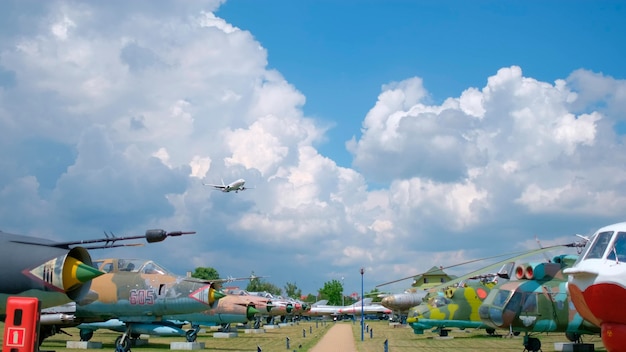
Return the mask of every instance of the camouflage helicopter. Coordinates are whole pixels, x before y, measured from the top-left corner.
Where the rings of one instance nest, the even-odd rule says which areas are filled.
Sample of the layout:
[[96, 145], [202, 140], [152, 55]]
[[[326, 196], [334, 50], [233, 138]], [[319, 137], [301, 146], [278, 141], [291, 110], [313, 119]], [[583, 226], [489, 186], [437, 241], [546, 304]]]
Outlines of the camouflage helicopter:
[[[572, 266], [579, 257], [574, 255], [560, 255], [554, 257], [551, 261], [539, 263], [523, 263], [515, 267], [515, 279], [493, 287], [490, 293], [478, 310], [481, 321], [491, 327], [500, 329], [508, 329], [513, 332], [537, 333], [544, 332], [564, 332], [568, 340], [575, 342], [581, 342], [581, 334], [599, 334], [601, 329], [581, 317], [576, 310], [570, 299], [567, 289], [567, 280], [562, 271]], [[540, 349], [541, 343], [537, 338], [527, 339], [527, 350], [536, 351]]]
[[[90, 292], [73, 306], [74, 311], [59, 312], [54, 309], [43, 310], [41, 315], [40, 340], [53, 335], [62, 327], [74, 326], [86, 322], [100, 322], [116, 318], [126, 323], [126, 332], [115, 340], [116, 351], [129, 351], [131, 343], [130, 339], [139, 337], [132, 329], [134, 324], [160, 321], [165, 316], [200, 312], [212, 308], [224, 294], [216, 289], [217, 280], [208, 281], [174, 275], [158, 264], [150, 260], [128, 259], [105, 259], [92, 262], [96, 268], [105, 273], [92, 281]], [[88, 336], [81, 335], [81, 339], [86, 340]]]
[[423, 334], [424, 330], [434, 328], [439, 331], [440, 336], [447, 336], [447, 328], [452, 327], [463, 328], [485, 328], [488, 334], [493, 334], [495, 330], [481, 321], [478, 314], [478, 310], [483, 301], [488, 295], [492, 287], [496, 286], [496, 281], [488, 276], [482, 277], [473, 277], [456, 287], [449, 287], [442, 291], [431, 292], [427, 295], [422, 303], [409, 309], [407, 322], [413, 329], [415, 334]]
[[[550, 246], [526, 252], [480, 269], [431, 289], [429, 293], [421, 304], [409, 310], [407, 321], [416, 334], [421, 334], [426, 329], [436, 328], [442, 336], [448, 333], [446, 327], [471, 328], [485, 328], [488, 334], [493, 334], [496, 330], [482, 321], [478, 313], [478, 309], [489, 294], [491, 290], [499, 281], [506, 280], [512, 277], [515, 261], [560, 247], [571, 247], [577, 244], [570, 244]], [[496, 274], [484, 274], [498, 267], [502, 267]]]

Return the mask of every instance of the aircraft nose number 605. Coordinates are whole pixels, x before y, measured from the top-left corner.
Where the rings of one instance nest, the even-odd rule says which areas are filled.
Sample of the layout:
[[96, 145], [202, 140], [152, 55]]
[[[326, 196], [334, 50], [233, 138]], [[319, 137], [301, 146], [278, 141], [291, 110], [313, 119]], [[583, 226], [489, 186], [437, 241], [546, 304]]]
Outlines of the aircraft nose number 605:
[[154, 304], [156, 295], [154, 289], [133, 289], [130, 291], [129, 302], [132, 305], [150, 305]]

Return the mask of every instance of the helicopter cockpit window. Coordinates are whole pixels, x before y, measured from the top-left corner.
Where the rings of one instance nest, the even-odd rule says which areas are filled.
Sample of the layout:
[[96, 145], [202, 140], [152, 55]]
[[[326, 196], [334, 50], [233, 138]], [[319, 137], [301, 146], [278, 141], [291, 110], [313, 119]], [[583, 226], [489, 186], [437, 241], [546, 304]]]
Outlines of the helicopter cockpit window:
[[442, 307], [451, 303], [451, 301], [445, 297], [441, 296], [436, 296], [429, 302], [431, 306], [437, 308]]
[[497, 307], [503, 307], [504, 305], [511, 293], [511, 291], [505, 290], [500, 289], [496, 294], [493, 301], [493, 305]]
[[613, 231], [608, 231], [606, 232], [602, 232], [597, 234], [593, 240], [593, 242], [585, 255], [585, 259], [597, 259], [602, 258], [607, 248], [611, 238], [613, 234]]
[[534, 292], [533, 292], [524, 293], [522, 311], [528, 313], [537, 313], [537, 296], [538, 294]]
[[614, 237], [613, 245], [607, 256], [607, 260], [616, 260], [620, 262], [626, 262], [626, 232], [618, 232]]
[[519, 309], [521, 304], [522, 297], [522, 293], [520, 292], [514, 292], [509, 301], [506, 305], [505, 309], [514, 312], [518, 312]]

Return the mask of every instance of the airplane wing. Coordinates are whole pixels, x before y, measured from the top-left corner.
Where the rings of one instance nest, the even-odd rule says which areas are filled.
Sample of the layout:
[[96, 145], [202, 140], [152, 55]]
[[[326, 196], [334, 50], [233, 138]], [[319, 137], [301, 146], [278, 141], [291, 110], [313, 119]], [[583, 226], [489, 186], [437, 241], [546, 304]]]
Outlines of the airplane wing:
[[215, 188], [218, 189], [222, 190], [226, 188], [226, 185], [210, 184], [208, 184], [203, 182], [201, 183], [205, 186], [210, 186]]
[[236, 281], [251, 280], [255, 279], [269, 277], [267, 276], [260, 276], [252, 275], [248, 277], [230, 277], [223, 279], [222, 278], [218, 279], [212, 279], [208, 280], [196, 278], [191, 277], [185, 278], [185, 281], [197, 282], [207, 284], [211, 284], [214, 288], [218, 288], [222, 286], [222, 284], [231, 282]]

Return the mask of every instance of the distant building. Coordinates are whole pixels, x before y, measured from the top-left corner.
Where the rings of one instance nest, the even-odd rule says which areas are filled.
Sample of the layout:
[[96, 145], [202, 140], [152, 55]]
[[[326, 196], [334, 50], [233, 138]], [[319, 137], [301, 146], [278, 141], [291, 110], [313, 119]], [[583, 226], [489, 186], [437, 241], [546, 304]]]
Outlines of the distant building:
[[436, 286], [449, 281], [456, 278], [447, 274], [439, 267], [434, 266], [426, 272], [420, 275], [414, 277], [412, 287], [425, 287]]

